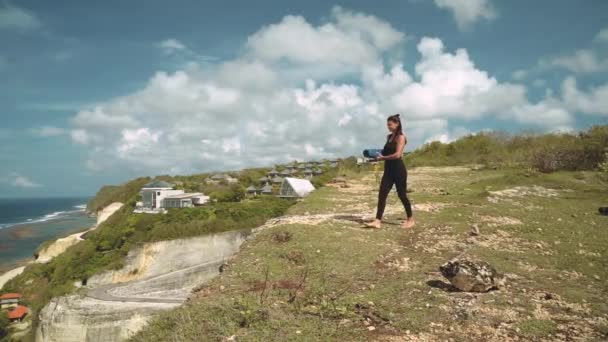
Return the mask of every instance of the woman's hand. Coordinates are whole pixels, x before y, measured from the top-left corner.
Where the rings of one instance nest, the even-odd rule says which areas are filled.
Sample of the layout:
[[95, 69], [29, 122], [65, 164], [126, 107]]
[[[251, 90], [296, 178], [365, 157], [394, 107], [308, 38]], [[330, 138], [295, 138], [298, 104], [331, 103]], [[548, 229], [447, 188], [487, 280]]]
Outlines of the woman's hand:
[[381, 154], [377, 156], [376, 159], [376, 160], [380, 161], [384, 160], [385, 156], [384, 156]]

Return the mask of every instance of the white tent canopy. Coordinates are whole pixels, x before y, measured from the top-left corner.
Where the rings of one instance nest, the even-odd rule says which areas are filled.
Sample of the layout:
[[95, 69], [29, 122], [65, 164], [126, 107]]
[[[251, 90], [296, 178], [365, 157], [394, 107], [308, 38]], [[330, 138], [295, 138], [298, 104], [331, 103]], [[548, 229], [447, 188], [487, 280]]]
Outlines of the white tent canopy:
[[285, 177], [282, 182], [279, 197], [305, 197], [311, 192], [315, 190], [315, 188], [309, 180], [305, 179], [299, 179], [297, 178]]

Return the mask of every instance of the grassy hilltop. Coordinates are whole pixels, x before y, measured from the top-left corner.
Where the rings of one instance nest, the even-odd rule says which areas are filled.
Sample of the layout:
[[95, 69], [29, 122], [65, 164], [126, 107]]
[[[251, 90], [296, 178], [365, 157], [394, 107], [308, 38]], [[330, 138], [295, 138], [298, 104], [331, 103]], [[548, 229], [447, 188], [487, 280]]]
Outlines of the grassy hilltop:
[[[245, 244], [220, 277], [198, 289], [188, 304], [160, 316], [135, 337], [132, 341], [367, 341], [421, 341], [450, 340], [456, 341], [561, 340], [599, 341], [608, 339], [607, 266], [608, 218], [597, 214], [597, 207], [608, 204], [608, 180], [603, 153], [608, 146], [608, 127], [604, 126], [576, 135], [515, 136], [482, 135], [466, 137], [451, 144], [430, 144], [408, 155], [406, 163], [418, 166], [428, 164], [443, 166], [411, 168], [409, 182], [418, 226], [406, 232], [398, 226], [404, 213], [396, 197], [392, 195], [384, 228], [379, 231], [364, 229], [360, 222], [362, 214], [374, 214], [379, 174], [370, 171], [349, 175], [348, 188], [326, 187], [290, 208], [285, 218], [267, 226], [252, 240]], [[507, 275], [507, 288], [482, 294], [455, 292], [437, 270], [440, 264], [456, 256], [466, 256], [488, 262]], [[490, 167], [444, 166], [463, 163], [483, 164]], [[471, 234], [473, 224], [479, 228], [479, 235]], [[580, 157], [585, 159], [583, 163], [569, 161]]]
[[[53, 297], [75, 292], [74, 284], [102, 271], [121, 268], [125, 255], [136, 244], [260, 226], [271, 217], [284, 217], [264, 229], [231, 261], [222, 276], [197, 290], [189, 304], [161, 316], [135, 337], [135, 341], [186, 341], [221, 340], [233, 336], [237, 340], [379, 340], [396, 341], [444, 339], [465, 340], [546, 340], [563, 339], [600, 340], [608, 338], [607, 273], [608, 260], [604, 249], [608, 241], [607, 218], [596, 214], [599, 205], [608, 205], [608, 126], [597, 126], [579, 134], [519, 135], [515, 136], [491, 133], [468, 136], [449, 144], [431, 143], [405, 156], [417, 224], [411, 232], [397, 227], [403, 213], [393, 194], [387, 211], [387, 222], [381, 231], [362, 229], [361, 215], [373, 215], [380, 171], [356, 166], [353, 158], [345, 159], [337, 169], [330, 168], [313, 182], [319, 187], [337, 175], [347, 175], [348, 188], [322, 187], [300, 203], [270, 197], [246, 198], [243, 190], [270, 169], [252, 169], [231, 173], [240, 180], [238, 185], [204, 183], [207, 174], [157, 177], [188, 191], [203, 191], [217, 201], [201, 208], [170, 210], [167, 215], [132, 214], [139, 189], [151, 178], [139, 178], [119, 186], [104, 186], [87, 207], [93, 213], [118, 200], [126, 205], [81, 242], [46, 264], [30, 264], [24, 273], [8, 283], [4, 290], [24, 293], [35, 327], [38, 310]], [[437, 265], [462, 254], [489, 262], [508, 276], [508, 288], [485, 294], [453, 293], [437, 271]], [[468, 234], [474, 223], [481, 229], [479, 237]], [[4, 330], [0, 321], [0, 342]]]

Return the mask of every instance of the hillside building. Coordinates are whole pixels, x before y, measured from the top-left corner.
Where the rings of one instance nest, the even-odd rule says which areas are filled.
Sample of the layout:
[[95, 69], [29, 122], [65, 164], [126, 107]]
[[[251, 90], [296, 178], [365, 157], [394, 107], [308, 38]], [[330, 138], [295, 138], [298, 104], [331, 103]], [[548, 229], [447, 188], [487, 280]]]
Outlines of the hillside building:
[[174, 184], [163, 181], [154, 181], [147, 184], [141, 189], [140, 193], [142, 201], [138, 202], [134, 211], [136, 213], [160, 213], [169, 208], [183, 208], [203, 205], [208, 202], [210, 198], [201, 193], [187, 193], [183, 190], [173, 190]]
[[305, 197], [315, 189], [311, 182], [306, 179], [301, 179], [288, 177], [283, 180], [280, 188], [279, 197], [293, 198], [300, 198]]
[[5, 293], [7, 294], [0, 295], [0, 308], [17, 306], [20, 302], [22, 295], [18, 293]]
[[13, 309], [7, 312], [8, 317], [11, 322], [18, 321], [22, 321], [29, 312], [28, 308], [24, 306], [18, 305]]

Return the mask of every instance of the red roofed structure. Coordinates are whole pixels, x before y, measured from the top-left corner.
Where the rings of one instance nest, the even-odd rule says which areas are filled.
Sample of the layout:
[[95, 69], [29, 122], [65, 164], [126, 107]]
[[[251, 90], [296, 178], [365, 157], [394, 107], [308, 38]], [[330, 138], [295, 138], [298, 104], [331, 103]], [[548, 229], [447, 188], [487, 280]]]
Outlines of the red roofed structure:
[[18, 320], [20, 321], [28, 314], [29, 310], [27, 307], [19, 305], [12, 310], [7, 312], [7, 313], [9, 320], [14, 321]]
[[9, 299], [19, 299], [23, 296], [21, 294], [17, 293], [5, 293], [7, 294], [0, 295], [0, 300]]
[[22, 297], [22, 295], [18, 293], [5, 293], [7, 294], [0, 295], [0, 308], [4, 307], [5, 306], [13, 306], [18, 305]]

